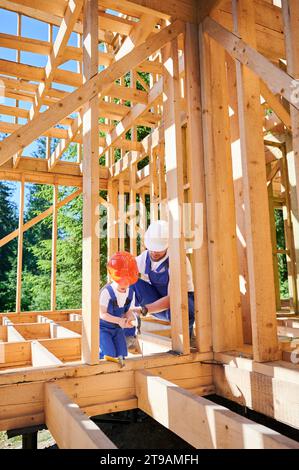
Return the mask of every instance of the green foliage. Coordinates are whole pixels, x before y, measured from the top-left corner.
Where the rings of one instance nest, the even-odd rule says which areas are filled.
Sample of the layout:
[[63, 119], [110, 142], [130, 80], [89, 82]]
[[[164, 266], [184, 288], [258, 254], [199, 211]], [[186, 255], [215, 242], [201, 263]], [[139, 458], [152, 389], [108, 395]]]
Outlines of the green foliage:
[[[278, 267], [280, 282], [280, 295], [282, 299], [290, 298], [289, 297], [288, 280], [288, 276], [286, 255], [282, 254], [277, 254], [278, 263]], [[276, 231], [277, 249], [285, 249], [286, 247], [284, 228], [283, 211], [275, 208], [275, 221]]]
[[[15, 238], [14, 240], [0, 248], [0, 311], [7, 311], [11, 309], [14, 310], [16, 283], [16, 263], [17, 241]], [[16, 206], [11, 200], [13, 189], [13, 184], [4, 182], [0, 182], [0, 239], [12, 232], [18, 225]]]

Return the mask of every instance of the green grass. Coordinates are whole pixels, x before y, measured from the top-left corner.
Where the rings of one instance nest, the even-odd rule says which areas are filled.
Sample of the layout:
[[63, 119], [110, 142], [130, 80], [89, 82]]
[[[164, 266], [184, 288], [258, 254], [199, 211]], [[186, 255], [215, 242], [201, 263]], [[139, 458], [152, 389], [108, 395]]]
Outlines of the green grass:
[[[10, 439], [7, 438], [7, 433], [5, 432], [0, 432], [0, 449], [21, 449], [22, 447], [22, 438], [21, 436], [17, 436]], [[48, 447], [54, 444], [53, 438], [49, 432], [49, 431], [44, 430], [38, 432], [38, 448], [43, 448]]]

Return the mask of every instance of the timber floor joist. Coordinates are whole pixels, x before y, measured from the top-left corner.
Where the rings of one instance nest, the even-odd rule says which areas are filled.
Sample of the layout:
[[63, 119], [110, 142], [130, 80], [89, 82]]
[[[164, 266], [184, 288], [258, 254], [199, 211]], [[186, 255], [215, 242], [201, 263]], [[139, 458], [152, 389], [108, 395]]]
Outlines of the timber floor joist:
[[[194, 353], [188, 356], [175, 356], [168, 354], [159, 354], [148, 358], [127, 360], [124, 369], [113, 363], [104, 363], [97, 366], [69, 365], [59, 369], [51, 367], [0, 372], [0, 428], [7, 430], [45, 423], [60, 448], [113, 448], [113, 443], [87, 418], [97, 415], [139, 408], [196, 448], [275, 448], [294, 449], [299, 447], [299, 443], [242, 417], [202, 397], [215, 392], [214, 381], [217, 393], [299, 429], [299, 417], [295, 411], [297, 402], [299, 369], [282, 361], [266, 364], [257, 364], [236, 354], [215, 354], [217, 362], [213, 362], [211, 354]], [[264, 387], [258, 387], [261, 380]], [[64, 434], [66, 427], [70, 432]]]
[[[37, 0], [0, 0], [0, 8], [16, 14], [17, 34], [0, 33], [0, 47], [16, 52], [16, 61], [0, 59], [0, 93], [6, 101], [0, 105], [0, 179], [20, 182], [19, 228], [1, 238], [0, 247], [18, 238], [16, 312], [0, 314], [0, 430], [7, 430], [46, 423], [60, 448], [115, 448], [114, 444], [87, 418], [100, 414], [139, 408], [197, 448], [298, 448], [298, 444], [203, 398], [214, 392], [299, 430], [298, 400], [299, 394], [298, 334], [299, 292], [298, 161], [298, 96], [293, 84], [299, 77], [298, 23], [299, 11], [296, 1], [282, 0], [282, 9], [268, 0], [182, 0]], [[129, 251], [135, 255], [140, 251], [148, 219], [168, 218], [171, 226], [184, 202], [203, 205], [202, 248], [196, 248], [182, 237], [169, 243], [170, 271], [177, 273], [170, 285], [171, 322], [143, 321], [137, 349], [131, 352], [123, 367], [115, 363], [99, 360], [99, 244], [95, 233], [100, 203], [108, 210], [108, 255], [125, 248], [124, 230], [130, 228]], [[80, 195], [83, 200], [83, 309], [58, 311], [56, 293], [58, 210]], [[23, 233], [50, 215], [53, 221], [51, 273], [51, 307], [50, 311], [21, 312]], [[31, 220], [24, 221], [25, 189], [28, 183], [54, 185], [52, 206]], [[187, 247], [192, 264], [195, 289], [195, 349], [189, 343], [185, 252]], [[48, 39], [28, 38], [22, 33], [22, 17], [30, 17], [48, 24]], [[287, 303], [280, 298], [277, 256], [286, 256], [290, 296]], [[286, 247], [277, 249], [274, 210], [284, 211]], [[46, 149], [44, 159], [28, 156], [28, 146], [42, 136]], [[46, 67], [38, 67], [21, 59], [28, 51], [46, 59]], [[59, 199], [59, 186], [71, 186], [76, 189], [63, 200]], [[137, 227], [136, 214], [127, 213], [126, 206], [137, 202], [140, 220]], [[68, 45], [72, 32], [77, 34], [77, 47]], [[72, 432], [64, 433], [60, 422], [68, 423]], [[148, 136], [140, 138], [141, 126], [148, 128]], [[69, 71], [65, 64], [75, 60], [75, 69]], [[119, 217], [112, 213], [110, 203], [121, 213]], [[73, 148], [77, 156], [67, 161]], [[53, 26], [59, 30], [53, 39]]]

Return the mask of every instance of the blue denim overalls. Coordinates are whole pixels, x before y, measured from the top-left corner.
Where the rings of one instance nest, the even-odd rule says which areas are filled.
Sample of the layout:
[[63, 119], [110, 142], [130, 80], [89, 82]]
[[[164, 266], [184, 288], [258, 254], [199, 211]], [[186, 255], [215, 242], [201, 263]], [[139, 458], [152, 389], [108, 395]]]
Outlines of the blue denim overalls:
[[[100, 356], [101, 360], [105, 354], [112, 357], [127, 356], [127, 348], [125, 336], [125, 331], [128, 329], [122, 329], [119, 325], [100, 319]], [[108, 313], [116, 317], [122, 317], [129, 309], [133, 299], [134, 291], [132, 287], [130, 287], [127, 299], [123, 307], [119, 307], [117, 301], [116, 296], [111, 285], [107, 284], [104, 288], [108, 290], [110, 296], [110, 300], [107, 309]], [[127, 330], [133, 330], [131, 328]]]

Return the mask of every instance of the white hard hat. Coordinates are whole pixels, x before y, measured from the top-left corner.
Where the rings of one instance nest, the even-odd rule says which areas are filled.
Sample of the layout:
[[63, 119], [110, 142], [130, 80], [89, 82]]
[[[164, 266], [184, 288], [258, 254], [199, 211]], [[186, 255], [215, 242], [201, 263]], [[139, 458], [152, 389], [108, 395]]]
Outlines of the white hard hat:
[[163, 220], [159, 220], [151, 223], [145, 233], [144, 242], [146, 248], [150, 251], [163, 252], [168, 248], [168, 222]]

